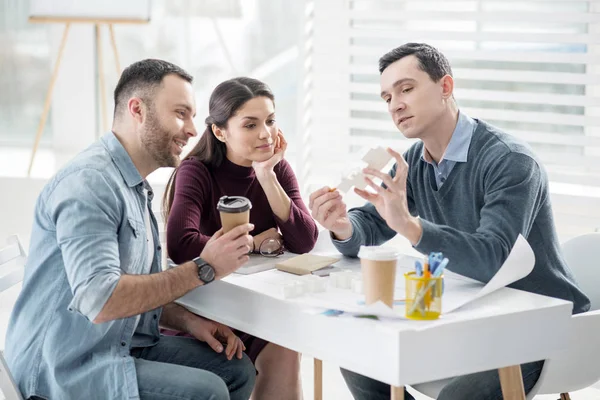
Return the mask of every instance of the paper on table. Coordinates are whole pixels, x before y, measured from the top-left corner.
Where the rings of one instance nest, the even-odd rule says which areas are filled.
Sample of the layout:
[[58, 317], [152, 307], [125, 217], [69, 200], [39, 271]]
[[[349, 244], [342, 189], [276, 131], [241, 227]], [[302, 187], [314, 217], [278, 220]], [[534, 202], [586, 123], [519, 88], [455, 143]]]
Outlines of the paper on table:
[[535, 262], [535, 256], [532, 249], [525, 238], [520, 233], [517, 239], [507, 258], [499, 270], [494, 276], [477, 294], [461, 299], [456, 298], [447, 302], [445, 298], [442, 299], [443, 303], [443, 312], [449, 312], [455, 310], [464, 305], [475, 300], [513, 283], [527, 276], [533, 269]]

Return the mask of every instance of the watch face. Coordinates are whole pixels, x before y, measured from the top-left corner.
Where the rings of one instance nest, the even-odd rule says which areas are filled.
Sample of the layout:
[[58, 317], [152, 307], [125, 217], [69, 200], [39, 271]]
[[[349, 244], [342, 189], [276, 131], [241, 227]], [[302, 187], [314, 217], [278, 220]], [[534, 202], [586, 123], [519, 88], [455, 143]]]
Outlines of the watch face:
[[200, 268], [200, 279], [206, 283], [213, 281], [215, 277], [215, 273], [213, 268], [209, 265], [205, 265]]

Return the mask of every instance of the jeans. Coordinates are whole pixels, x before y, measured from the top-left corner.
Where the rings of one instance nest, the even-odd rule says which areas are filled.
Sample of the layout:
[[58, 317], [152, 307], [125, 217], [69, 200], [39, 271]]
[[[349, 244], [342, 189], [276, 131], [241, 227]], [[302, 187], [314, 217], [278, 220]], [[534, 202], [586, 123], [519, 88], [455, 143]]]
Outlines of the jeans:
[[161, 336], [159, 342], [151, 347], [133, 348], [130, 353], [135, 359], [136, 372], [140, 396], [140, 400], [156, 400], [160, 399], [177, 400], [248, 400], [253, 389], [256, 376], [256, 371], [252, 363], [246, 355], [240, 360], [235, 357], [231, 360], [227, 360], [226, 356], [215, 352], [205, 343], [192, 338], [173, 336]]
[[[488, 371], [455, 377], [445, 386], [439, 394], [437, 400], [468, 400], [472, 399], [483, 400], [503, 400], [499, 377], [497, 370]], [[390, 400], [390, 386], [379, 381], [342, 369], [341, 372], [355, 400]], [[524, 387], [526, 394], [532, 389], [540, 376], [544, 361], [530, 363], [521, 365]], [[405, 389], [405, 400], [414, 400], [414, 398]]]

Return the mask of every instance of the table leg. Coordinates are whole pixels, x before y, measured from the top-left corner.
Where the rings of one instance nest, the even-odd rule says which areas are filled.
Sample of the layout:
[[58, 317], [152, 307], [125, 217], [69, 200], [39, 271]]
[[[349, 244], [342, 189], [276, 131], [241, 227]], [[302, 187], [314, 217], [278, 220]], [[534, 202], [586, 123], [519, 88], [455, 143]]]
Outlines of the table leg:
[[504, 400], [524, 400], [526, 399], [525, 395], [520, 365], [506, 367], [498, 369], [501, 385]]
[[315, 358], [314, 361], [314, 400], [323, 400], [323, 371], [322, 360]]
[[391, 386], [391, 400], [404, 400], [404, 386], [398, 386], [400, 387], [395, 386]]

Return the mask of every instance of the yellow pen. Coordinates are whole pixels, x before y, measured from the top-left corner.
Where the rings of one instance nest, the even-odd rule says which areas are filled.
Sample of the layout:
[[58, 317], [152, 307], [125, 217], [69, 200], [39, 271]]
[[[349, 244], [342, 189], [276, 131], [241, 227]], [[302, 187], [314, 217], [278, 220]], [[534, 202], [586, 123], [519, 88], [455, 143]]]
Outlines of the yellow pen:
[[[428, 259], [427, 257], [424, 263], [424, 271], [423, 276], [425, 281], [424, 281], [423, 285], [426, 289], [429, 282], [431, 278], [431, 273], [429, 267]], [[425, 293], [424, 300], [424, 305], [427, 311], [428, 310], [429, 310], [431, 302], [431, 289], [427, 289], [427, 292]]]

